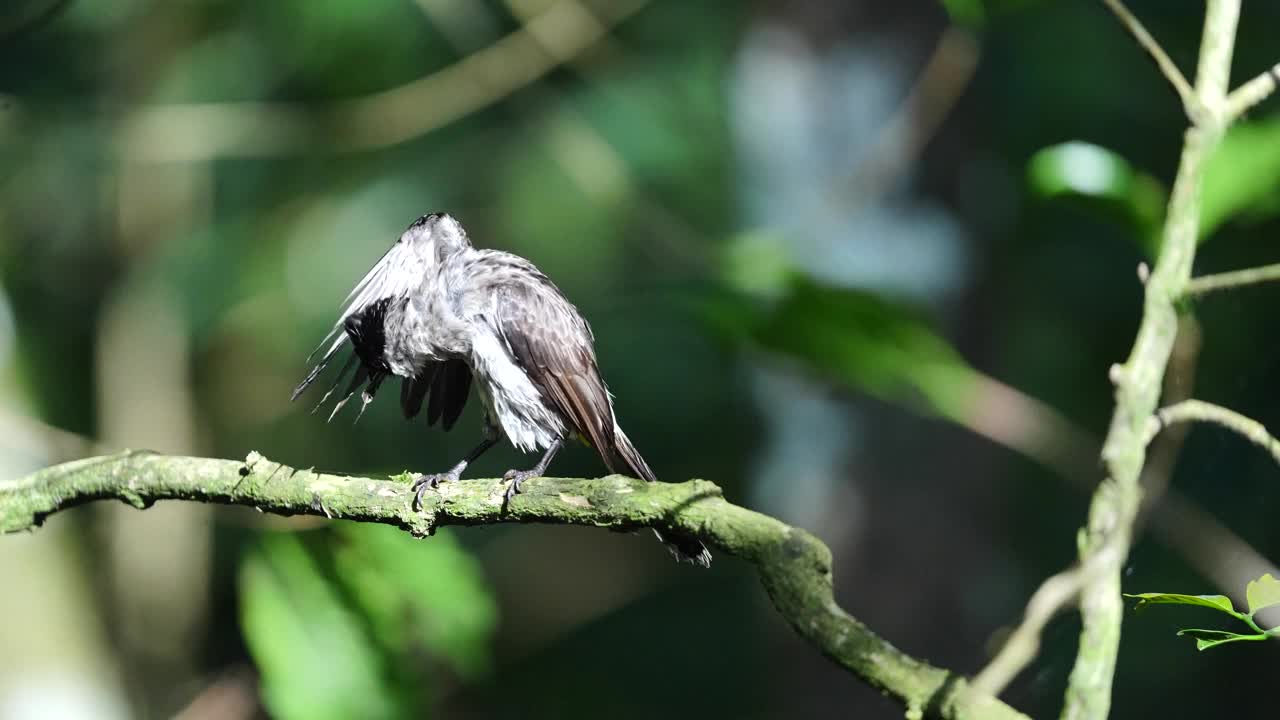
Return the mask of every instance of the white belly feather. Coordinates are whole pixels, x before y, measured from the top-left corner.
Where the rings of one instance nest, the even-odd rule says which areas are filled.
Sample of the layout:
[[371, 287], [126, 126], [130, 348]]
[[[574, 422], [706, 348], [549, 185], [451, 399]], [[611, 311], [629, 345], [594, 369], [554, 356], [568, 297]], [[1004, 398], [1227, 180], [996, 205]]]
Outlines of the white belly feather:
[[518, 449], [525, 452], [546, 448], [564, 435], [564, 424], [558, 414], [550, 410], [542, 400], [540, 392], [523, 370], [514, 362], [505, 344], [489, 328], [477, 331], [472, 339], [471, 367], [475, 376], [476, 386], [490, 418], [494, 420], [508, 440]]

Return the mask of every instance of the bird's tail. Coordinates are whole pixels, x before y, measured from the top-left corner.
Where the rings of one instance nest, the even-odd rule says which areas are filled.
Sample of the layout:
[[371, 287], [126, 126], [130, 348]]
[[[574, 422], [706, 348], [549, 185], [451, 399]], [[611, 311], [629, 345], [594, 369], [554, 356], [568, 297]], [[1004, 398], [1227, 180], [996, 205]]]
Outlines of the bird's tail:
[[[614, 438], [614, 458], [605, 458], [612, 471], [624, 470], [633, 476], [652, 482], [658, 479], [623, 431], [615, 425]], [[696, 538], [680, 534], [665, 534], [655, 529], [654, 533], [679, 562], [686, 562], [704, 567], [710, 567], [711, 554], [704, 544]], [[619, 461], [623, 467], [616, 467]]]

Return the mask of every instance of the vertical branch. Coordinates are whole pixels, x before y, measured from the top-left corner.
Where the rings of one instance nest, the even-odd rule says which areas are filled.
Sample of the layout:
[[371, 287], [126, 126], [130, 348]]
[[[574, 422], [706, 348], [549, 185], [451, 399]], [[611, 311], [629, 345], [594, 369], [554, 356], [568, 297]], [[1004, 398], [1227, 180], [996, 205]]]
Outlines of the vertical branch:
[[1159, 257], [1146, 284], [1142, 319], [1131, 354], [1124, 364], [1113, 367], [1116, 406], [1102, 453], [1108, 476], [1098, 487], [1091, 503], [1087, 526], [1080, 539], [1081, 562], [1098, 563], [1099, 570], [1083, 588], [1080, 599], [1083, 624], [1078, 654], [1070, 676], [1062, 718], [1069, 720], [1102, 719], [1108, 715], [1122, 620], [1121, 571], [1131, 543], [1133, 526], [1141, 501], [1140, 477], [1146, 457], [1145, 428], [1155, 412], [1177, 330], [1176, 300], [1183, 295], [1189, 279], [1197, 241], [1203, 179], [1207, 161], [1220, 142], [1226, 123], [1225, 101], [1240, 0], [1208, 0], [1195, 91], [1204, 112], [1188, 130], [1168, 208]]
[[1209, 0], [1203, 32], [1195, 89], [1200, 99], [1218, 122], [1222, 123], [1227, 108], [1226, 103], [1230, 72], [1240, 8], [1240, 0]]

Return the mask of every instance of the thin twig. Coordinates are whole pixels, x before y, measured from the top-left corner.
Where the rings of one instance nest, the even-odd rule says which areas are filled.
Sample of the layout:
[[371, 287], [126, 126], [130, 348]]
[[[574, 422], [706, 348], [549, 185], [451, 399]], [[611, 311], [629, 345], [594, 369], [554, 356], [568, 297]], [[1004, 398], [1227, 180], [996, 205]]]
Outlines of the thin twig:
[[[708, 233], [701, 231], [652, 195], [623, 152], [566, 96], [547, 83], [536, 89], [543, 97], [534, 96], [534, 102], [551, 99], [545, 106], [556, 107], [557, 123], [564, 125], [565, 133], [553, 135], [547, 143], [549, 151], [584, 195], [597, 203], [608, 206], [625, 194], [636, 207], [638, 220], [646, 226], [647, 241], [639, 248], [662, 263], [677, 260], [694, 267], [705, 268], [714, 263]], [[547, 55], [563, 62], [585, 82], [600, 90], [607, 87], [608, 78], [599, 61], [602, 55], [612, 62], [625, 63], [628, 53], [625, 47], [612, 36], [610, 28], [602, 28], [591, 53], [569, 54], [564, 46], [564, 39], [555, 33], [535, 32], [534, 37]], [[517, 20], [530, 28], [538, 13], [537, 3], [507, 0], [506, 5]], [[577, 0], [558, 0], [561, 4], [585, 18], [581, 23], [597, 22], [593, 10]]]
[[60, 16], [71, 4], [70, 0], [50, 0], [45, 6], [26, 16], [19, 15], [17, 19], [0, 27], [0, 45], [8, 45], [24, 36], [29, 35], [41, 29]]
[[[526, 119], [543, 114], [546, 107], [556, 107], [555, 125], [563, 125], [563, 132], [548, 133], [525, 129], [532, 141], [542, 143], [584, 197], [598, 204], [611, 205], [624, 195], [638, 207], [637, 217], [645, 226], [647, 242], [637, 244], [638, 249], [663, 263], [675, 259], [700, 268], [712, 263], [708, 236], [653, 197], [617, 145], [593, 125], [566, 95], [548, 83], [536, 84], [512, 99], [512, 116]], [[564, 63], [595, 89], [603, 88], [608, 80], [598, 67], [601, 56], [625, 63], [627, 50], [611, 36], [612, 27], [604, 27], [593, 11], [578, 0], [558, 0], [558, 6], [589, 32], [598, 33], [591, 52], [572, 52], [573, 39], [560, 32], [547, 32], [534, 22], [545, 9], [541, 3], [506, 1], [516, 20], [531, 30], [531, 35], [548, 58]], [[464, 3], [455, 7], [428, 0], [415, 0], [421, 11], [459, 54], [468, 55], [493, 42], [493, 36], [507, 22], [482, 3]], [[512, 122], [512, 127], [518, 131], [529, 123]], [[465, 18], [455, 14], [464, 7]]]
[[[138, 162], [192, 162], [220, 157], [260, 157], [298, 154], [322, 148], [330, 152], [351, 152], [389, 147], [416, 138], [494, 103], [550, 72], [568, 59], [591, 48], [609, 28], [642, 9], [646, 0], [626, 0], [608, 4], [603, 20], [582, 15], [571, 3], [554, 3], [536, 18], [486, 47], [439, 70], [399, 86], [371, 94], [330, 103], [254, 102], [197, 103], [143, 106], [128, 113], [120, 137], [120, 152]], [[562, 39], [560, 58], [548, 56], [537, 39], [550, 33]]]
[[[1242, 541], [1211, 515], [1167, 488], [1167, 480], [1173, 466], [1173, 456], [1184, 441], [1190, 426], [1185, 420], [1208, 419], [1192, 417], [1201, 412], [1207, 416], [1216, 416], [1219, 412], [1238, 417], [1236, 413], [1191, 399], [1188, 384], [1175, 381], [1173, 368], [1178, 362], [1178, 347], [1185, 345], [1184, 337], [1197, 327], [1189, 314], [1182, 316], [1178, 340], [1165, 384], [1165, 398], [1173, 402], [1155, 414], [1147, 433], [1160, 432], [1159, 442], [1151, 446], [1143, 475], [1146, 492], [1143, 508], [1145, 519], [1205, 577], [1234, 599], [1243, 600], [1241, 591], [1247, 581], [1265, 574], [1280, 575], [1280, 569], [1255, 549]], [[1267, 431], [1259, 425], [1247, 428], [1254, 434], [1255, 443], [1262, 439], [1255, 430]], [[1275, 455], [1277, 444], [1273, 440], [1263, 446]]]
[[1102, 0], [1110, 9], [1136, 40], [1148, 53], [1177, 92], [1188, 116], [1194, 120], [1199, 117], [1201, 104], [1189, 82], [1160, 45], [1141, 23], [1127, 8], [1121, 0]]
[[903, 653], [839, 607], [832, 594], [832, 560], [828, 547], [809, 533], [726, 501], [716, 485], [699, 479], [677, 484], [641, 481], [617, 476], [595, 479], [534, 478], [523, 484], [521, 493], [504, 504], [505, 481], [480, 479], [447, 483], [425, 494], [421, 510], [415, 511], [410, 485], [388, 480], [298, 472], [252, 453], [243, 462], [131, 452], [56, 465], [15, 481], [0, 482], [0, 532], [29, 531], [55, 512], [96, 499], [118, 499], [142, 509], [162, 499], [251, 506], [275, 514], [324, 515], [348, 520], [389, 524], [423, 537], [443, 526], [512, 523], [555, 523], [628, 530], [648, 527], [695, 536], [754, 565], [775, 608], [801, 636], [846, 670], [900, 701], [912, 716], [932, 715], [957, 719], [1026, 720], [1024, 716], [998, 700], [971, 691], [965, 679]]
[[1270, 434], [1262, 423], [1230, 409], [1200, 400], [1186, 400], [1159, 410], [1148, 427], [1147, 432], [1148, 440], [1152, 439], [1165, 427], [1179, 423], [1200, 422], [1215, 424], [1237, 433], [1252, 443], [1270, 453], [1277, 463], [1280, 463], [1280, 441]]
[[1201, 276], [1191, 279], [1184, 289], [1184, 297], [1194, 297], [1221, 290], [1237, 288], [1260, 283], [1280, 280], [1280, 263], [1269, 265]]
[[1116, 553], [1124, 551], [1114, 539], [1100, 551], [1085, 558], [1084, 564], [1077, 564], [1045, 579], [1028, 602], [1022, 622], [1013, 630], [996, 655], [974, 679], [972, 685], [973, 691], [997, 697], [1038, 655], [1044, 629], [1048, 622], [1079, 600], [1081, 591], [1116, 558]]
[[917, 159], [951, 113], [971, 82], [981, 54], [980, 44], [971, 33], [956, 26], [950, 26], [942, 32], [933, 51], [901, 104], [879, 130], [866, 158], [856, 165], [847, 177], [833, 183], [825, 198], [828, 210], [846, 212], [875, 203], [892, 188], [893, 184]]
[[1048, 622], [1076, 600], [1085, 580], [1085, 575], [1081, 566], [1077, 565], [1047, 578], [1029, 600], [1021, 623], [1008, 637], [995, 657], [974, 678], [972, 687], [977, 692], [998, 696], [1019, 673], [1034, 660], [1039, 651], [1043, 630]]
[[1274, 92], [1280, 84], [1280, 64], [1277, 64], [1244, 84], [1229, 94], [1226, 103], [1226, 116], [1229, 121], [1237, 119], [1255, 105], [1263, 101]]

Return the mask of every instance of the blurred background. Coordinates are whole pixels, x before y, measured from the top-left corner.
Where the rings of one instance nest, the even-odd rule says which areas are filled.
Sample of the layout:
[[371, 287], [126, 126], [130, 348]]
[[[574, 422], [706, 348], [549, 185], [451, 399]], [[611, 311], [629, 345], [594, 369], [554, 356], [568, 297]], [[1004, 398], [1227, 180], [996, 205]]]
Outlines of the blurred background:
[[[479, 438], [478, 402], [449, 435], [403, 420], [389, 399], [326, 423], [288, 395], [347, 292], [414, 217], [438, 209], [455, 214], [479, 244], [525, 254], [550, 275], [591, 320], [622, 424], [663, 480], [712, 479], [735, 501], [813, 531], [833, 547], [838, 601], [905, 651], [966, 674], [982, 668], [1042, 578], [1071, 563], [1112, 402], [1107, 367], [1127, 354], [1140, 312], [1139, 263], [1152, 257], [1185, 123], [1174, 93], [1100, 2], [1031, 0], [700, 2], [657, 0], [8, 0], [0, 10], [0, 481], [64, 460], [125, 447], [238, 459], [253, 449], [285, 464], [360, 475], [442, 470]], [[420, 542], [394, 530], [168, 502], [144, 512], [101, 502], [53, 517], [42, 530], [0, 540], [0, 718], [803, 717], [900, 717], [903, 710], [817, 655], [773, 612], [748, 565], [721, 553], [708, 572], [675, 565], [651, 538], [578, 528], [500, 527], [446, 531]], [[1145, 477], [1151, 505], [1125, 577], [1125, 590], [1240, 594], [1280, 556], [1280, 472], [1263, 452], [1220, 430], [1164, 434]], [[1115, 717], [1263, 716], [1264, 688], [1280, 668], [1280, 646], [1249, 642], [1201, 655], [1173, 632], [1182, 616], [1171, 610], [1127, 616], [1116, 687]], [[1279, 288], [1259, 287], [1188, 306], [1165, 398], [1196, 394], [1280, 427]], [[1280, 260], [1280, 116], [1273, 100], [1233, 131], [1209, 172], [1199, 273]], [[1079, 627], [1070, 612], [1048, 625], [1042, 655], [1004, 696], [1034, 716], [1057, 714]], [[1136, 0], [1130, 6], [1189, 74], [1194, 66], [1203, 2]], [[1276, 63], [1280, 3], [1245, 0], [1234, 75], [1240, 82]], [[587, 448], [560, 455], [553, 474], [594, 477], [605, 471]], [[485, 478], [530, 461], [505, 447], [488, 453], [468, 474]]]

